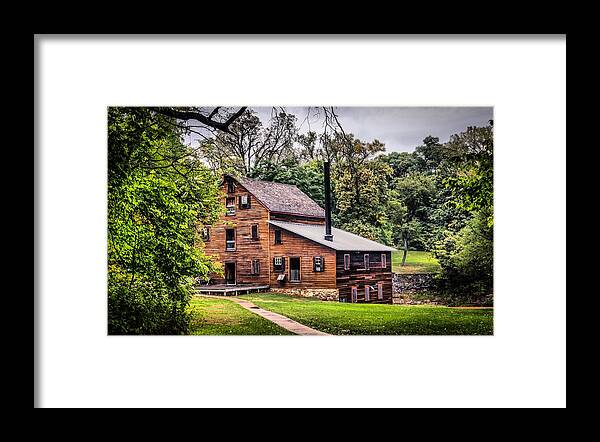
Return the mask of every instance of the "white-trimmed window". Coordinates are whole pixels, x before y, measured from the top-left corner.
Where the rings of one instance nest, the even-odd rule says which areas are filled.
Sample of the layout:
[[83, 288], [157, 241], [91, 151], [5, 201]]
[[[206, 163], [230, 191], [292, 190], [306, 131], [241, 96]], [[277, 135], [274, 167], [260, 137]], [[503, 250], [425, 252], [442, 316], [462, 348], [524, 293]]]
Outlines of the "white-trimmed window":
[[377, 284], [378, 298], [379, 300], [383, 300], [383, 284], [382, 282], [378, 282]]
[[232, 251], [236, 249], [235, 238], [235, 229], [226, 229], [226, 250], [228, 251]]
[[370, 259], [369, 254], [364, 254], [364, 267], [366, 270], [370, 269]]
[[254, 275], [259, 275], [260, 273], [260, 261], [257, 259], [253, 259], [251, 263], [251, 274]]
[[226, 210], [227, 208], [226, 214], [229, 215], [235, 215], [235, 197], [227, 197], [226, 202]]
[[247, 194], [243, 195], [239, 195], [239, 208], [242, 209], [249, 209], [251, 206], [250, 200], [250, 196]]
[[365, 301], [370, 301], [370, 287], [369, 285], [365, 285]]
[[352, 286], [351, 289], [351, 301], [352, 303], [356, 303], [357, 301], [357, 295], [358, 293], [357, 286]]
[[344, 270], [350, 270], [350, 254], [344, 254]]
[[387, 266], [387, 255], [384, 253], [382, 253], [381, 256], [381, 266], [382, 268], [386, 268]]
[[324, 258], [320, 256], [314, 256], [313, 259], [313, 268], [314, 272], [323, 272], [324, 270]]
[[274, 257], [273, 260], [274, 271], [277, 272], [281, 272], [285, 271], [285, 261], [284, 257]]

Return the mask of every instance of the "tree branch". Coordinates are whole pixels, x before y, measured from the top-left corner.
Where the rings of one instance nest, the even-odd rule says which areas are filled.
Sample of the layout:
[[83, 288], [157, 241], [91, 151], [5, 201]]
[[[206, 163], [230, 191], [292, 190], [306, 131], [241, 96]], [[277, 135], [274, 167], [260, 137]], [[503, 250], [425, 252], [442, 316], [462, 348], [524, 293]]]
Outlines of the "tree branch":
[[218, 129], [229, 134], [233, 134], [229, 129], [229, 127], [236, 119], [240, 117], [247, 108], [246, 106], [242, 107], [228, 118], [225, 122], [221, 122], [211, 119], [218, 111], [220, 107], [215, 108], [208, 117], [197, 111], [191, 110], [182, 110], [170, 107], [151, 108], [157, 113], [183, 121], [194, 120], [213, 128]]

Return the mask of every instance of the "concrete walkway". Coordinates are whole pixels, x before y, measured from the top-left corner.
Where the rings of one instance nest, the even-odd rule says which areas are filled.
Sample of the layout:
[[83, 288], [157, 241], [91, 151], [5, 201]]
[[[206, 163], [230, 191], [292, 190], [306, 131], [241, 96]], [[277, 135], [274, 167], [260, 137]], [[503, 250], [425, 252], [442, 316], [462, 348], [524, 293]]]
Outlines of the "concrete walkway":
[[234, 302], [251, 312], [256, 314], [297, 335], [304, 335], [311, 336], [309, 335], [329, 336], [329, 334], [311, 328], [295, 321], [287, 317], [261, 308], [246, 300], [230, 297], [199, 294], [197, 296], [222, 299], [226, 299]]

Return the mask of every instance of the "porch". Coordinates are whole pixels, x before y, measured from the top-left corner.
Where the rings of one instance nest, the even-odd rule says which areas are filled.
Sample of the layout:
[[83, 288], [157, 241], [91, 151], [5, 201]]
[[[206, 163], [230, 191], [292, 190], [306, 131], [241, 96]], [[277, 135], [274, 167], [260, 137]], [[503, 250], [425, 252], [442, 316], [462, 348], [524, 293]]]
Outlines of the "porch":
[[201, 294], [228, 296], [234, 296], [242, 294], [256, 293], [260, 292], [269, 291], [270, 286], [266, 284], [262, 285], [254, 284], [238, 284], [234, 285], [222, 284], [216, 284], [212, 285], [202, 285], [196, 286], [196, 293]]

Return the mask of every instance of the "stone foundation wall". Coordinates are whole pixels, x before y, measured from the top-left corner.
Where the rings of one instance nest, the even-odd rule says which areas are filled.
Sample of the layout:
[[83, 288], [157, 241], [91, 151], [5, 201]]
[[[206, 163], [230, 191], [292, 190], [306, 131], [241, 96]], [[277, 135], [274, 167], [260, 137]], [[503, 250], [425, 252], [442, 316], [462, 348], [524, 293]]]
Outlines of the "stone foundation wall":
[[330, 301], [339, 301], [339, 294], [338, 289], [310, 289], [288, 288], [272, 288], [271, 291], [285, 294], [295, 296], [300, 296], [312, 298], [316, 298], [321, 300]]

